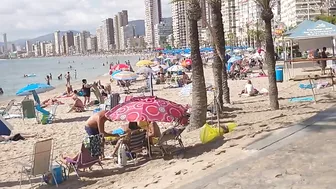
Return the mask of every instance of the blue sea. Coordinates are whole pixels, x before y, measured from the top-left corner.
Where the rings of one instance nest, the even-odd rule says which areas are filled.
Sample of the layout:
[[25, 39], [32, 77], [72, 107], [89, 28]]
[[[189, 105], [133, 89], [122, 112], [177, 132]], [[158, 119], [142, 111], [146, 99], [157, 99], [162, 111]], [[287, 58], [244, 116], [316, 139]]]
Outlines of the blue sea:
[[[69, 71], [73, 80], [79, 81], [85, 78], [90, 82], [90, 80], [108, 73], [109, 69], [109, 65], [106, 63], [116, 63], [118, 62], [123, 63], [129, 60], [134, 66], [141, 56], [76, 56], [72, 57], [60, 57], [40, 58], [22, 59], [4, 60], [0, 60], [0, 87], [4, 89], [4, 94], [0, 96], [0, 101], [16, 95], [14, 94], [21, 88], [31, 83], [46, 83], [45, 77], [51, 73], [52, 75], [51, 85], [56, 87], [59, 85], [65, 85], [64, 75]], [[63, 74], [63, 80], [58, 80], [57, 77], [59, 74]], [[34, 77], [24, 77], [25, 73], [26, 75], [33, 74], [37, 75]], [[75, 69], [77, 74], [77, 79], [75, 80], [74, 77]]]

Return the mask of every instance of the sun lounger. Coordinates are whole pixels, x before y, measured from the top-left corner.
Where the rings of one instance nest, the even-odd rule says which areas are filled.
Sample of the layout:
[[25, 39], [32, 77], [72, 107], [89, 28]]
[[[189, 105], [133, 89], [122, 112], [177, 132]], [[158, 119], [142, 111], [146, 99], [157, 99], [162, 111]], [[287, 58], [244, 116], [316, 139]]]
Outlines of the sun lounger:
[[79, 169], [83, 169], [90, 168], [96, 163], [100, 165], [103, 170], [102, 164], [99, 158], [100, 157], [92, 157], [89, 151], [89, 149], [85, 148], [84, 144], [83, 143], [81, 147], [81, 151], [78, 155], [73, 158], [65, 158], [66, 162], [66, 166], [70, 169], [72, 168], [75, 172], [78, 178], [80, 178], [79, 173], [78, 174]]
[[10, 110], [11, 110], [15, 103], [15, 100], [11, 100], [3, 110], [0, 110], [0, 115], [3, 116], [8, 115]]
[[[32, 185], [31, 178], [33, 176], [35, 177], [39, 175], [43, 175], [50, 171], [51, 170], [52, 152], [52, 139], [36, 142], [34, 148], [34, 152], [31, 160], [28, 164], [20, 163], [22, 167], [21, 174], [20, 182], [20, 186], [21, 188], [22, 180], [22, 175], [24, 172], [27, 176], [31, 185]], [[58, 187], [58, 185], [54, 174], [52, 170], [51, 172], [52, 176], [55, 182], [57, 187]]]

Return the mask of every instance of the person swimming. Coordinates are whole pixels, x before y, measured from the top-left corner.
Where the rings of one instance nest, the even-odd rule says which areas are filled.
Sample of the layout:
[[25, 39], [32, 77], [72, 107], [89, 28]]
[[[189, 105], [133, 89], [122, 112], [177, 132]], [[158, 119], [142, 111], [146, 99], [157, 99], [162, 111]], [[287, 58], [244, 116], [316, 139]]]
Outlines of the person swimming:
[[4, 92], [2, 88], [0, 86], [0, 95], [4, 94]]

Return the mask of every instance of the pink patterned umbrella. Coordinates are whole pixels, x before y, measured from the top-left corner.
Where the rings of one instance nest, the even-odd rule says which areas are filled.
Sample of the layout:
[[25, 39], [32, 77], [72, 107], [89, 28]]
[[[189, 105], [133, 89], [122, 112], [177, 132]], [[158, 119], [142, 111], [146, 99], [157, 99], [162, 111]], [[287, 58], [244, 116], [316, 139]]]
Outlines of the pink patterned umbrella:
[[152, 96], [147, 97], [135, 97], [128, 101], [116, 106], [106, 113], [106, 117], [107, 117], [112, 121], [128, 121], [130, 122], [147, 121], [168, 122], [177, 121], [186, 116], [187, 109], [181, 105], [167, 100]]
[[112, 65], [111, 70], [115, 71], [118, 70], [129, 70], [130, 67], [128, 65], [124, 64], [118, 64], [113, 66]]

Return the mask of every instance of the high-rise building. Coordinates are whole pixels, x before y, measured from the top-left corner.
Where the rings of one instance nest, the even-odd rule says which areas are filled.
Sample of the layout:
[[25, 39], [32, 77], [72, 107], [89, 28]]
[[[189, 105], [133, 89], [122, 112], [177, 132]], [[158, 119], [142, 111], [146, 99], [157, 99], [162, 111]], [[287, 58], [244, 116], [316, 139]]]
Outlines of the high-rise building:
[[66, 45], [66, 35], [63, 35], [61, 41], [61, 43], [60, 54], [65, 55], [66, 53], [66, 48], [67, 50]]
[[81, 50], [80, 52], [84, 54], [87, 52], [87, 38], [91, 37], [90, 36], [90, 32], [88, 31], [82, 31], [80, 34], [80, 50]]
[[97, 41], [97, 51], [101, 51], [104, 50], [103, 47], [103, 39], [102, 26], [99, 26], [96, 31]]
[[145, 28], [146, 40], [148, 47], [153, 48], [155, 48], [155, 44], [154, 27], [155, 25], [160, 23], [162, 20], [162, 15], [161, 0], [145, 0]]
[[27, 40], [26, 43], [26, 53], [28, 54], [32, 52], [32, 47], [30, 41]]
[[129, 38], [133, 38], [135, 35], [135, 27], [132, 25], [125, 25], [127, 26], [122, 26], [120, 29], [120, 48], [121, 50], [125, 50], [129, 47], [127, 45], [127, 41]]
[[117, 28], [120, 28], [119, 20], [118, 18], [118, 14], [114, 16], [114, 25], [115, 33], [114, 31], [115, 43], [115, 47], [116, 49], [120, 49], [120, 42], [119, 38], [120, 32], [118, 31], [121, 31]]
[[[236, 45], [237, 27], [237, 20], [236, 13], [238, 13], [238, 8], [237, 8], [240, 2], [237, 1], [239, 0], [229, 0], [227, 1], [222, 1], [222, 14], [224, 31], [226, 36], [226, 38], [234, 38], [233, 40]], [[248, 1], [244, 0], [246, 1], [241, 1], [241, 3], [246, 3], [246, 2], [250, 3], [250, 1]], [[235, 44], [230, 44], [233, 45]]]
[[40, 43], [38, 40], [35, 45], [34, 43], [33, 49], [34, 47], [35, 56], [37, 57], [41, 56], [41, 50]]
[[118, 14], [114, 16], [114, 31], [115, 45], [115, 49], [120, 49], [121, 43], [123, 40], [120, 36], [121, 31], [121, 27], [124, 26], [128, 25], [128, 15], [127, 10], [122, 10], [122, 12], [118, 12]]
[[11, 44], [11, 52], [16, 52], [16, 48], [15, 44]]
[[5, 32], [3, 35], [4, 49], [4, 54], [6, 54], [8, 52], [8, 48], [7, 35]]
[[88, 38], [87, 39], [87, 51], [93, 53], [97, 52], [97, 38], [96, 36], [92, 36]]
[[80, 38], [80, 34], [76, 34], [74, 37], [74, 45], [76, 53], [81, 53], [82, 51], [81, 52], [81, 48], [80, 43], [81, 45], [80, 41], [81, 39]]
[[71, 50], [74, 45], [74, 36], [72, 31], [70, 31], [66, 33], [65, 36], [65, 54], [71, 54]]
[[189, 38], [188, 28], [187, 9], [187, 2], [183, 1], [180, 1], [172, 3], [172, 11], [173, 29], [174, 45], [179, 48], [186, 47], [188, 46]]
[[44, 56], [42, 57], [46, 56], [46, 45], [45, 47], [46, 43], [47, 42], [40, 42], [40, 46], [41, 56]]
[[[328, 5], [328, 1], [320, 0], [306, 1], [308, 0], [281, 0], [280, 6], [281, 20], [287, 27], [293, 27], [295, 26], [304, 20], [313, 20], [316, 16], [321, 14], [321, 11], [326, 12], [331, 11], [327, 9], [331, 7], [325, 4], [325, 1]], [[330, 0], [329, 3], [330, 4]]]
[[45, 43], [45, 46], [46, 56], [54, 56], [55, 52], [54, 44], [51, 42], [47, 42], [49, 43]]
[[108, 51], [114, 48], [115, 43], [114, 32], [113, 19], [111, 18], [109, 18], [103, 21], [102, 31], [102, 35], [103, 41], [102, 46], [103, 50]]
[[54, 41], [55, 51], [56, 55], [60, 55], [61, 53], [61, 44], [60, 31], [56, 31], [54, 34]]
[[164, 48], [167, 43], [167, 37], [171, 34], [173, 33], [172, 23], [168, 23], [162, 22], [160, 23], [155, 25], [154, 28], [154, 37], [155, 47], [157, 47]]

